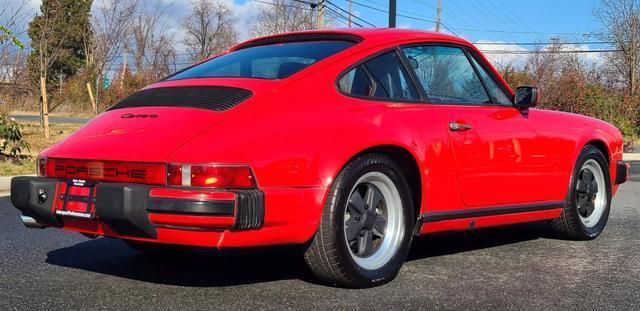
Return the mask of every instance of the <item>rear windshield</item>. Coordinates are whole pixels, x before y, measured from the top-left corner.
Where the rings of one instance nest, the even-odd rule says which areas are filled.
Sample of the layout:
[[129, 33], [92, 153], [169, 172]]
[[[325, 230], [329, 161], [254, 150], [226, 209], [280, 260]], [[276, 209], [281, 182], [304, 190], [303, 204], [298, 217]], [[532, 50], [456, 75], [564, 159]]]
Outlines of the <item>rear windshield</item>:
[[194, 78], [225, 77], [259, 78], [268, 79], [283, 79], [319, 61], [354, 45], [354, 43], [345, 41], [308, 41], [306, 42], [296, 42], [249, 47], [223, 55], [182, 71], [168, 78], [168, 80], [174, 80]]

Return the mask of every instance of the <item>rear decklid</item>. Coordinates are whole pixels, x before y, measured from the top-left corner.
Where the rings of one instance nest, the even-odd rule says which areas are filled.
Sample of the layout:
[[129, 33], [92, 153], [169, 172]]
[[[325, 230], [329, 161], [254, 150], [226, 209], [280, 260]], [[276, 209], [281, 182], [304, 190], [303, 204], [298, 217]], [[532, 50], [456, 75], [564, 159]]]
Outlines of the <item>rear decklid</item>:
[[224, 85], [211, 86], [212, 79], [182, 81], [178, 83], [160, 83], [132, 95], [101, 114], [64, 140], [43, 152], [42, 157], [59, 158], [140, 162], [165, 162], [171, 153], [194, 137], [219, 123], [237, 110], [243, 105], [255, 99], [255, 93], [264, 92], [264, 86], [253, 85], [253, 89], [229, 86], [231, 81], [214, 81]]
[[149, 162], [164, 162], [170, 153], [193, 137], [222, 120], [225, 113], [195, 109], [190, 109], [170, 107], [150, 107], [146, 108], [127, 108], [108, 111], [100, 115], [64, 140], [42, 154], [47, 157], [98, 160]]

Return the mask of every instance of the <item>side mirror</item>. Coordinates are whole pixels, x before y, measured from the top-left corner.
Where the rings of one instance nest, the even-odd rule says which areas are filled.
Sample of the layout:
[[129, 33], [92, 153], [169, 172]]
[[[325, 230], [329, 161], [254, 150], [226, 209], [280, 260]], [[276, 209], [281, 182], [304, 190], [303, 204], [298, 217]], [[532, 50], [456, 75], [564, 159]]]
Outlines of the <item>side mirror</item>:
[[516, 88], [515, 101], [515, 108], [528, 108], [536, 106], [538, 101], [538, 88], [531, 86], [520, 86]]

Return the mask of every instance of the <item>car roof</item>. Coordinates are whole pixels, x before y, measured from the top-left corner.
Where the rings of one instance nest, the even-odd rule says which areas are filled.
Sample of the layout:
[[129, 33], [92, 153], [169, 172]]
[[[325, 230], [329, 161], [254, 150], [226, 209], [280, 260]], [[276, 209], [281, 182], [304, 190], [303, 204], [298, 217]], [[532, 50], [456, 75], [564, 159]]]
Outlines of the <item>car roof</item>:
[[241, 43], [231, 48], [228, 52], [230, 52], [252, 46], [258, 45], [309, 40], [332, 40], [340, 39], [359, 42], [356, 49], [361, 50], [366, 50], [370, 48], [385, 45], [389, 46], [425, 42], [435, 42], [456, 44], [470, 48], [488, 65], [490, 70], [493, 74], [512, 96], [515, 94], [508, 84], [494, 66], [492, 66], [484, 54], [479, 51], [471, 42], [463, 38], [439, 32], [421, 30], [398, 28], [340, 28], [338, 29], [297, 31], [255, 38]]
[[231, 51], [254, 45], [260, 42], [272, 42], [280, 38], [284, 40], [289, 37], [302, 37], [307, 36], [312, 37], [315, 35], [335, 35], [337, 39], [340, 35], [346, 38], [360, 38], [363, 44], [359, 45], [375, 45], [379, 43], [403, 43], [431, 41], [456, 43], [468, 46], [473, 46], [468, 40], [448, 34], [437, 32], [421, 30], [396, 28], [343, 28], [339, 29], [300, 31], [278, 34], [255, 38], [241, 43], [230, 49]]

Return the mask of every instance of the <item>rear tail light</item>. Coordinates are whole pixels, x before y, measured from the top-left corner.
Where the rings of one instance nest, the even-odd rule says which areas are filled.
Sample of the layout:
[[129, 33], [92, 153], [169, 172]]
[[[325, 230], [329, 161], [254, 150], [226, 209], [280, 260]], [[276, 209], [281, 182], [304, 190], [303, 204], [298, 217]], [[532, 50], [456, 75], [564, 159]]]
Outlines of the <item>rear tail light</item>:
[[172, 186], [183, 186], [216, 188], [237, 189], [248, 189], [257, 187], [255, 178], [250, 167], [245, 165], [203, 165], [181, 164], [169, 164], [167, 168], [167, 185]]
[[57, 178], [80, 179], [115, 182], [176, 186], [213, 188], [236, 189], [250, 189], [257, 188], [257, 184], [251, 168], [246, 165], [204, 165], [182, 164], [134, 163], [107, 161], [76, 160], [68, 159], [56, 159], [39, 157], [36, 161], [36, 170], [38, 176]]

